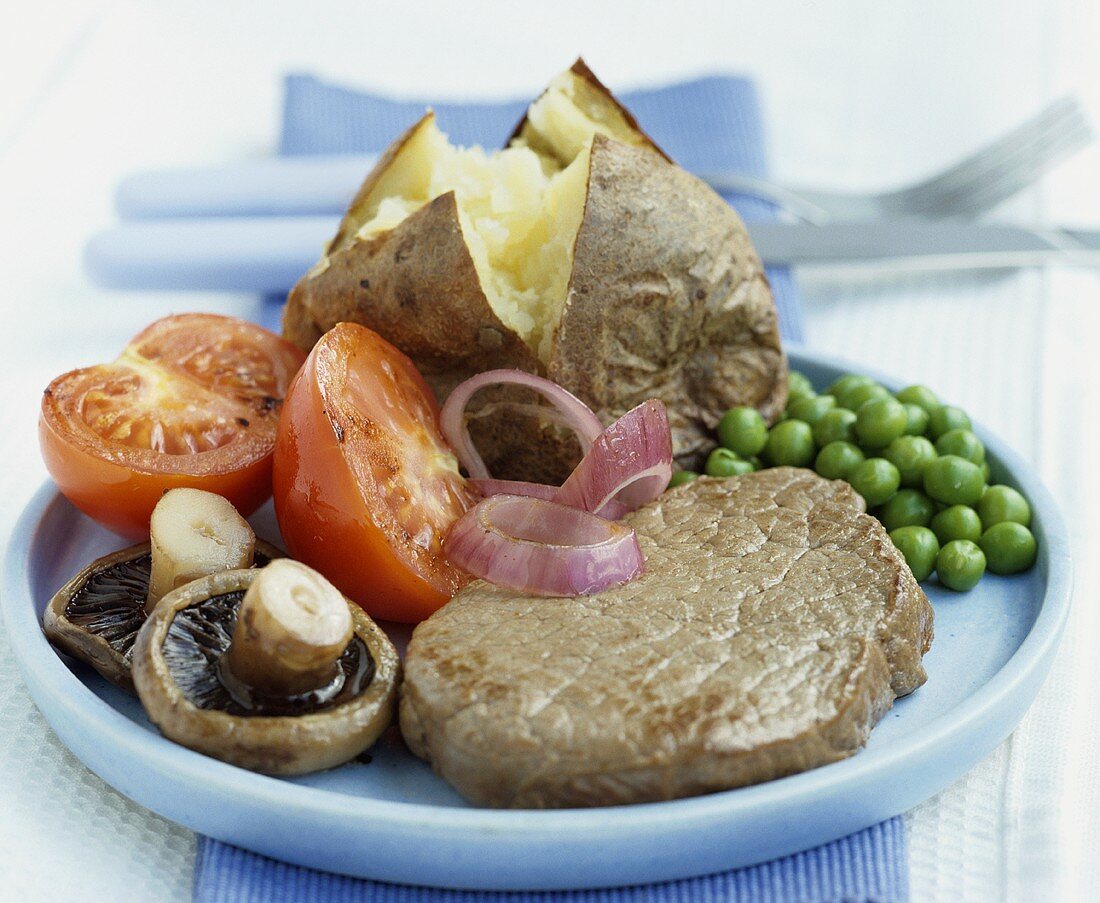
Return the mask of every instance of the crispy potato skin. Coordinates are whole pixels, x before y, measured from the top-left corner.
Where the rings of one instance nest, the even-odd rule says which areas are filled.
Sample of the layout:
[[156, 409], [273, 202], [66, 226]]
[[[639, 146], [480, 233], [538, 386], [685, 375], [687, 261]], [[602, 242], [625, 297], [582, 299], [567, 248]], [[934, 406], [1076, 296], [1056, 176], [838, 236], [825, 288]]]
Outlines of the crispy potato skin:
[[[658, 396], [668, 405], [676, 458], [681, 467], [698, 467], [714, 443], [712, 431], [726, 409], [737, 404], [755, 405], [771, 423], [786, 402], [786, 361], [781, 349], [774, 306], [761, 263], [737, 214], [710, 187], [673, 164], [657, 148], [629, 146], [598, 135], [594, 138], [584, 214], [575, 242], [573, 272], [548, 367], [543, 365], [521, 339], [496, 316], [482, 290], [460, 226], [453, 194], [441, 195], [388, 232], [365, 240], [348, 233], [352, 214], [424, 119], [394, 143], [365, 181], [325, 259], [304, 276], [289, 297], [284, 314], [284, 335], [307, 352], [322, 334], [342, 320], [360, 323], [380, 333], [413, 360], [441, 401], [459, 382], [484, 370], [507, 367], [545, 375], [574, 392], [608, 422], [645, 399]], [[492, 473], [502, 478], [561, 483], [581, 457], [578, 442], [530, 414], [501, 407], [501, 402], [537, 403], [535, 395], [522, 390], [489, 389], [474, 397], [470, 430]]]
[[447, 392], [470, 374], [495, 367], [516, 367], [537, 373], [537, 360], [522, 339], [500, 321], [484, 295], [460, 227], [454, 193], [443, 194], [416, 211], [394, 229], [365, 240], [357, 240], [329, 257], [324, 270], [303, 279], [293, 290], [284, 313], [284, 334], [298, 346], [310, 347], [337, 322], [350, 321], [369, 326], [412, 358], [437, 393]]
[[657, 397], [667, 404], [677, 460], [690, 465], [715, 444], [711, 436], [719, 418], [731, 405], [748, 404], [759, 408], [769, 422], [779, 415], [786, 403], [786, 363], [781, 349], [775, 309], [761, 263], [737, 214], [699, 179], [646, 151], [597, 136], [594, 142], [586, 208], [574, 249], [574, 265], [563, 315], [554, 340], [549, 377], [584, 399], [606, 422], [647, 399]]

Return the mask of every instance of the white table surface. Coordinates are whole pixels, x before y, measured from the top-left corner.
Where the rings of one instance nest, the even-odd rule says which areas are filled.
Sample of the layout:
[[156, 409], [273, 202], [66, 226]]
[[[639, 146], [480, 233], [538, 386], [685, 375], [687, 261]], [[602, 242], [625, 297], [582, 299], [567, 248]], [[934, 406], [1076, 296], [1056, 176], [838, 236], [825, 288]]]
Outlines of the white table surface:
[[[7, 15], [0, 53], [0, 228], [5, 241], [0, 302], [4, 415], [0, 443], [0, 537], [46, 474], [38, 458], [34, 427], [40, 389], [64, 369], [111, 357], [139, 327], [167, 312], [199, 309], [250, 314], [256, 299], [229, 295], [120, 295], [92, 288], [82, 277], [79, 252], [87, 235], [111, 221], [111, 191], [120, 176], [139, 167], [229, 161], [266, 152], [276, 133], [280, 73], [294, 67], [399, 94], [529, 95], [579, 53], [616, 89], [719, 69], [748, 72], [761, 82], [776, 170], [788, 180], [864, 188], [905, 180], [948, 162], [1070, 88], [1100, 107], [1100, 15], [1089, 1], [973, 0], [859, 0], [837, 3], [771, 0], [753, 5], [706, 2], [611, 4], [565, 0], [554, 4], [400, 3], [203, 2], [184, 4], [39, 0]], [[913, 900], [1073, 900], [1100, 883], [1100, 712], [1090, 691], [1100, 677], [1100, 613], [1094, 597], [1100, 574], [1093, 549], [1099, 540], [1100, 356], [1100, 274], [1080, 271], [1034, 270], [1007, 274], [928, 275], [802, 274], [812, 345], [932, 386], [1000, 433], [1036, 465], [1062, 504], [1076, 541], [1078, 596], [1063, 652], [1042, 695], [1013, 737], [963, 779], [909, 815]], [[192, 873], [194, 836], [127, 801], [82, 767], [59, 743], [33, 706], [0, 638], [0, 899], [186, 900]], [[1007, 208], [1003, 214], [1100, 223], [1100, 150], [1092, 150]]]

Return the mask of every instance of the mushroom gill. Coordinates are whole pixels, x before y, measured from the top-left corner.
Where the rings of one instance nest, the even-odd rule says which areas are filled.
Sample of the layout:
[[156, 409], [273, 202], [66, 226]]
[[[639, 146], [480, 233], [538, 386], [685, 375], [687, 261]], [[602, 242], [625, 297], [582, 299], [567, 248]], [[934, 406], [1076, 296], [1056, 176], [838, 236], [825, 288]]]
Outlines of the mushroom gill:
[[88, 565], [53, 596], [43, 614], [43, 630], [52, 643], [66, 653], [92, 666], [99, 674], [128, 692], [134, 692], [131, 674], [132, 650], [138, 631], [162, 594], [178, 585], [220, 570], [264, 565], [284, 554], [272, 545], [256, 539], [250, 526], [223, 497], [198, 490], [176, 489], [164, 494], [153, 513], [151, 541], [106, 555]]

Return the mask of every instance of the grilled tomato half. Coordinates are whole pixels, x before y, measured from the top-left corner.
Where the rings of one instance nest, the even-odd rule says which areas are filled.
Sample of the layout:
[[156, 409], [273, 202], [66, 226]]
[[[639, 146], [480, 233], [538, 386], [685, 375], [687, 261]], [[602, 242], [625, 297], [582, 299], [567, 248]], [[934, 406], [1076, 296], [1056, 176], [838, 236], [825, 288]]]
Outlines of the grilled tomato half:
[[62, 493], [78, 508], [108, 528], [131, 539], [147, 537], [151, 512], [165, 490], [190, 486], [225, 496], [243, 515], [252, 512], [270, 496], [272, 459], [279, 412], [288, 386], [305, 358], [301, 351], [279, 337], [247, 321], [211, 314], [181, 314], [156, 321], [133, 339], [115, 361], [68, 372], [54, 379], [44, 392], [39, 423], [40, 446], [46, 466]]
[[278, 430], [273, 474], [275, 506], [282, 536], [292, 556], [317, 569], [375, 618], [417, 623], [442, 605], [470, 578], [447, 561], [441, 545], [450, 526], [477, 499], [460, 473], [457, 460], [438, 429], [439, 409], [433, 393], [410, 360], [371, 329], [341, 322], [319, 339], [288, 391]]

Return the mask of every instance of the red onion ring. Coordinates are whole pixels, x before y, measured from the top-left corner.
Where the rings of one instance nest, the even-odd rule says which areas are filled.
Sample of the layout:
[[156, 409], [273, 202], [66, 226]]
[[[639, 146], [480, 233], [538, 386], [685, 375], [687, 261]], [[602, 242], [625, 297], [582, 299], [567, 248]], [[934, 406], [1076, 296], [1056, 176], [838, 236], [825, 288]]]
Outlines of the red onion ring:
[[554, 496], [553, 502], [592, 512], [600, 511], [610, 502], [617, 499], [630, 511], [655, 499], [665, 490], [671, 477], [672, 448], [670, 427], [665, 405], [657, 399], [651, 399], [630, 410], [600, 434], [591, 448]]
[[499, 369], [484, 372], [465, 381], [453, 390], [441, 409], [440, 418], [441, 432], [472, 479], [490, 479], [490, 474], [482, 458], [471, 440], [464, 416], [465, 409], [471, 397], [480, 389], [494, 384], [514, 384], [535, 390], [554, 405], [564, 418], [564, 423], [576, 433], [585, 454], [605, 428], [597, 416], [577, 397], [551, 381], [524, 371], [512, 369]]
[[[467, 481], [487, 497], [502, 494], [530, 497], [553, 502], [560, 488], [552, 485], [518, 481], [491, 479], [474, 479]], [[619, 520], [632, 510], [617, 500], [612, 499], [595, 512], [598, 516], [610, 520]]]
[[591, 594], [632, 580], [643, 572], [644, 560], [633, 529], [582, 510], [529, 496], [495, 495], [479, 502], [454, 524], [444, 546], [450, 560], [463, 569], [490, 582], [526, 593], [548, 596], [574, 596]]
[[[549, 596], [590, 594], [630, 580], [642, 572], [644, 561], [634, 531], [616, 522], [628, 512], [660, 496], [671, 477], [672, 445], [667, 412], [662, 402], [653, 398], [633, 408], [605, 430], [596, 415], [580, 400], [552, 382], [517, 369], [484, 372], [460, 384], [447, 399], [440, 416], [441, 431], [468, 472], [470, 484], [487, 496], [455, 523], [445, 543], [446, 555], [456, 566], [493, 583], [529, 593]], [[585, 455], [562, 486], [493, 479], [470, 437], [463, 412], [477, 390], [493, 384], [513, 384], [535, 389], [555, 406], [544, 410], [546, 418], [576, 431]]]

